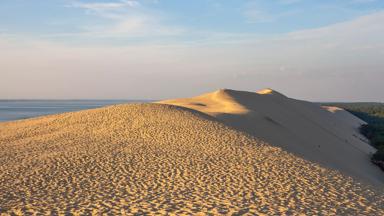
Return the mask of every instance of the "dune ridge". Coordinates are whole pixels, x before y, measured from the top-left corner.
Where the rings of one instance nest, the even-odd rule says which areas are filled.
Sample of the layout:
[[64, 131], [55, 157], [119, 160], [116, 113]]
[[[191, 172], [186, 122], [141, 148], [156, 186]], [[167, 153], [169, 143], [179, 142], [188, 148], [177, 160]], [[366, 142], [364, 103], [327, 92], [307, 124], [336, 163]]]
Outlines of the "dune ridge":
[[200, 96], [188, 98], [168, 100], [157, 102], [163, 104], [170, 104], [185, 107], [203, 112], [214, 117], [228, 125], [262, 139], [271, 144], [306, 159], [336, 170], [360, 180], [380, 187], [384, 186], [384, 173], [370, 162], [370, 155], [376, 151], [358, 131], [358, 127], [364, 122], [344, 110], [330, 107], [323, 108], [316, 104], [310, 102], [292, 99], [272, 89], [264, 89], [257, 92], [251, 92], [222, 89], [217, 91]]
[[[0, 123], [0, 197], [0, 214], [111, 214], [120, 214], [195, 215], [199, 214], [224, 215], [288, 215], [299, 214], [322, 215], [384, 215], [384, 197], [383, 192], [373, 187], [366, 185], [338, 172], [300, 158], [251, 135], [228, 126], [216, 118], [198, 111], [177, 106], [161, 104], [130, 104], [62, 114], [4, 123]], [[230, 105], [230, 101], [225, 103], [227, 112], [242, 113], [243, 107]], [[211, 96], [217, 99], [224, 95], [219, 94]]]

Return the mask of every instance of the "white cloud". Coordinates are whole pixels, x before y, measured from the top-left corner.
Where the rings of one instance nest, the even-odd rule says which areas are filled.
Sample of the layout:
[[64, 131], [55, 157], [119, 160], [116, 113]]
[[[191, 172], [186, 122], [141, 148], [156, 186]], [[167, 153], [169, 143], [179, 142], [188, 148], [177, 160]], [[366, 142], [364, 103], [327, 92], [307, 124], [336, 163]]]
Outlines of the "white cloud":
[[271, 22], [276, 20], [276, 16], [261, 10], [255, 9], [247, 9], [244, 13], [245, 16], [247, 20], [247, 22], [252, 23], [260, 23]]
[[289, 11], [278, 13], [271, 13], [265, 10], [260, 10], [255, 8], [253, 9], [249, 9], [244, 12], [244, 15], [248, 23], [266, 23], [278, 21], [280, 19], [285, 17], [290, 16], [296, 13], [296, 11]]
[[156, 18], [144, 15], [134, 15], [122, 18], [111, 24], [107, 25], [101, 25], [85, 26], [84, 29], [85, 31], [75, 35], [80, 37], [82, 36], [88, 38], [122, 38], [128, 39], [139, 38], [148, 40], [149, 39], [153, 39], [154, 37], [158, 37], [172, 36], [176, 36], [182, 34], [185, 30], [181, 27], [176, 27], [164, 25], [157, 20]]
[[[258, 1], [251, 1], [246, 4], [243, 13], [247, 23], [265, 23], [278, 21], [280, 19], [294, 14], [298, 11], [290, 10], [289, 10], [277, 13], [273, 13], [269, 11], [260, 5]], [[298, 2], [298, 0], [281, 0], [283, 1], [279, 1], [279, 3], [284, 4], [292, 4]]]
[[377, 0], [351, 0], [351, 3], [356, 4], [365, 4], [377, 2]]
[[[68, 6], [85, 10], [87, 14], [98, 17], [98, 18], [108, 20], [108, 23], [87, 25], [81, 27], [84, 31], [72, 35], [98, 38], [102, 37], [105, 38], [109, 37], [114, 38], [120, 37], [121, 38], [155, 37], [160, 36], [171, 36], [178, 35], [184, 32], [184, 28], [177, 26], [172, 26], [164, 24], [164, 15], [160, 15], [155, 11], [147, 9], [137, 1], [129, 0], [122, 0], [114, 2], [106, 2], [102, 3], [98, 2], [87, 3], [81, 2], [74, 2]], [[155, 0], [153, 3], [157, 3]]]
[[[384, 25], [381, 24], [384, 22], [384, 11], [380, 11], [372, 14], [367, 15], [359, 17], [351, 21], [348, 21], [331, 25], [314, 29], [310, 29], [288, 33], [287, 36], [292, 39], [315, 39], [315, 38], [323, 40], [326, 39], [336, 41], [343, 43], [351, 42], [352, 41], [366, 44], [369, 43], [376, 44], [377, 40], [383, 41], [384, 35]], [[352, 42], [350, 45], [353, 46]]]
[[290, 4], [294, 4], [304, 1], [302, 0], [279, 0], [278, 2], [282, 4], [288, 5]]
[[113, 2], [88, 2], [88, 3], [77, 1], [73, 2], [67, 6], [69, 7], [80, 8], [85, 9], [89, 11], [96, 11], [96, 12], [108, 10], [113, 10], [125, 8], [129, 8], [136, 7], [140, 5], [138, 1], [128, 0], [119, 0], [121, 1]]

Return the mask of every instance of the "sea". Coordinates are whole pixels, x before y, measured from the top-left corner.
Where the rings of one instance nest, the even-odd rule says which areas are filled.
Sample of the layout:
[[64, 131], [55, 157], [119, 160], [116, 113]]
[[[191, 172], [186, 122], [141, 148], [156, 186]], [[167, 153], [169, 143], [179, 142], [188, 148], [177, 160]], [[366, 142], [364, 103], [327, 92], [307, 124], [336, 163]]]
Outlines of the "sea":
[[97, 108], [105, 106], [118, 104], [137, 103], [141, 103], [152, 102], [147, 100], [0, 100], [0, 122], [12, 121], [16, 120], [25, 119], [41, 116], [60, 113], [77, 111], [81, 110]]

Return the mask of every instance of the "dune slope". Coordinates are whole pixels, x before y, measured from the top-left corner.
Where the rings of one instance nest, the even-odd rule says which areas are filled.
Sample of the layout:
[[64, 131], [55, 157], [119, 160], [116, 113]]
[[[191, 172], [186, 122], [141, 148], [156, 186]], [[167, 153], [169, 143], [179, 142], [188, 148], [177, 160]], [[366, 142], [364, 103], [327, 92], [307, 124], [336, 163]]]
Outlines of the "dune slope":
[[138, 104], [113, 106], [105, 108], [63, 114], [0, 124], [0, 213], [34, 213], [59, 214], [64, 213], [93, 214], [110, 213], [114, 214], [131, 213], [142, 214], [146, 212], [162, 214], [170, 213], [181, 214], [211, 213], [216, 214], [284, 214], [302, 213], [311, 214], [339, 214], [384, 215], [384, 199], [383, 194], [336, 172], [299, 158], [278, 148], [269, 145], [246, 134], [232, 129], [204, 114], [184, 108], [158, 104]]
[[370, 162], [370, 155], [375, 151], [359, 133], [357, 129], [364, 122], [343, 110], [331, 107], [323, 108], [316, 104], [289, 98], [271, 89], [265, 89], [258, 92], [249, 92], [224, 89], [214, 92], [191, 98], [169, 100], [157, 102], [164, 104], [170, 104], [189, 108], [200, 111], [215, 117], [226, 124], [246, 132], [267, 142], [272, 145], [282, 148], [303, 158], [344, 173], [361, 181], [380, 187], [384, 186], [384, 173], [377, 167]]

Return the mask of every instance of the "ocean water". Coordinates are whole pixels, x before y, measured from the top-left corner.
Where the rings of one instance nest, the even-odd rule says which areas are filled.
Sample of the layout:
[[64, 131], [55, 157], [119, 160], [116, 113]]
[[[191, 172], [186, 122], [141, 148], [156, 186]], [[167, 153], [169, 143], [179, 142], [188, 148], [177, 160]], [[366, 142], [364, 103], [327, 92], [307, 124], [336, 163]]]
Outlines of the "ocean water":
[[80, 110], [96, 108], [115, 104], [136, 103], [149, 102], [151, 101], [139, 100], [0, 100], [0, 122], [17, 120], [30, 118], [40, 116], [59, 113], [76, 111]]

